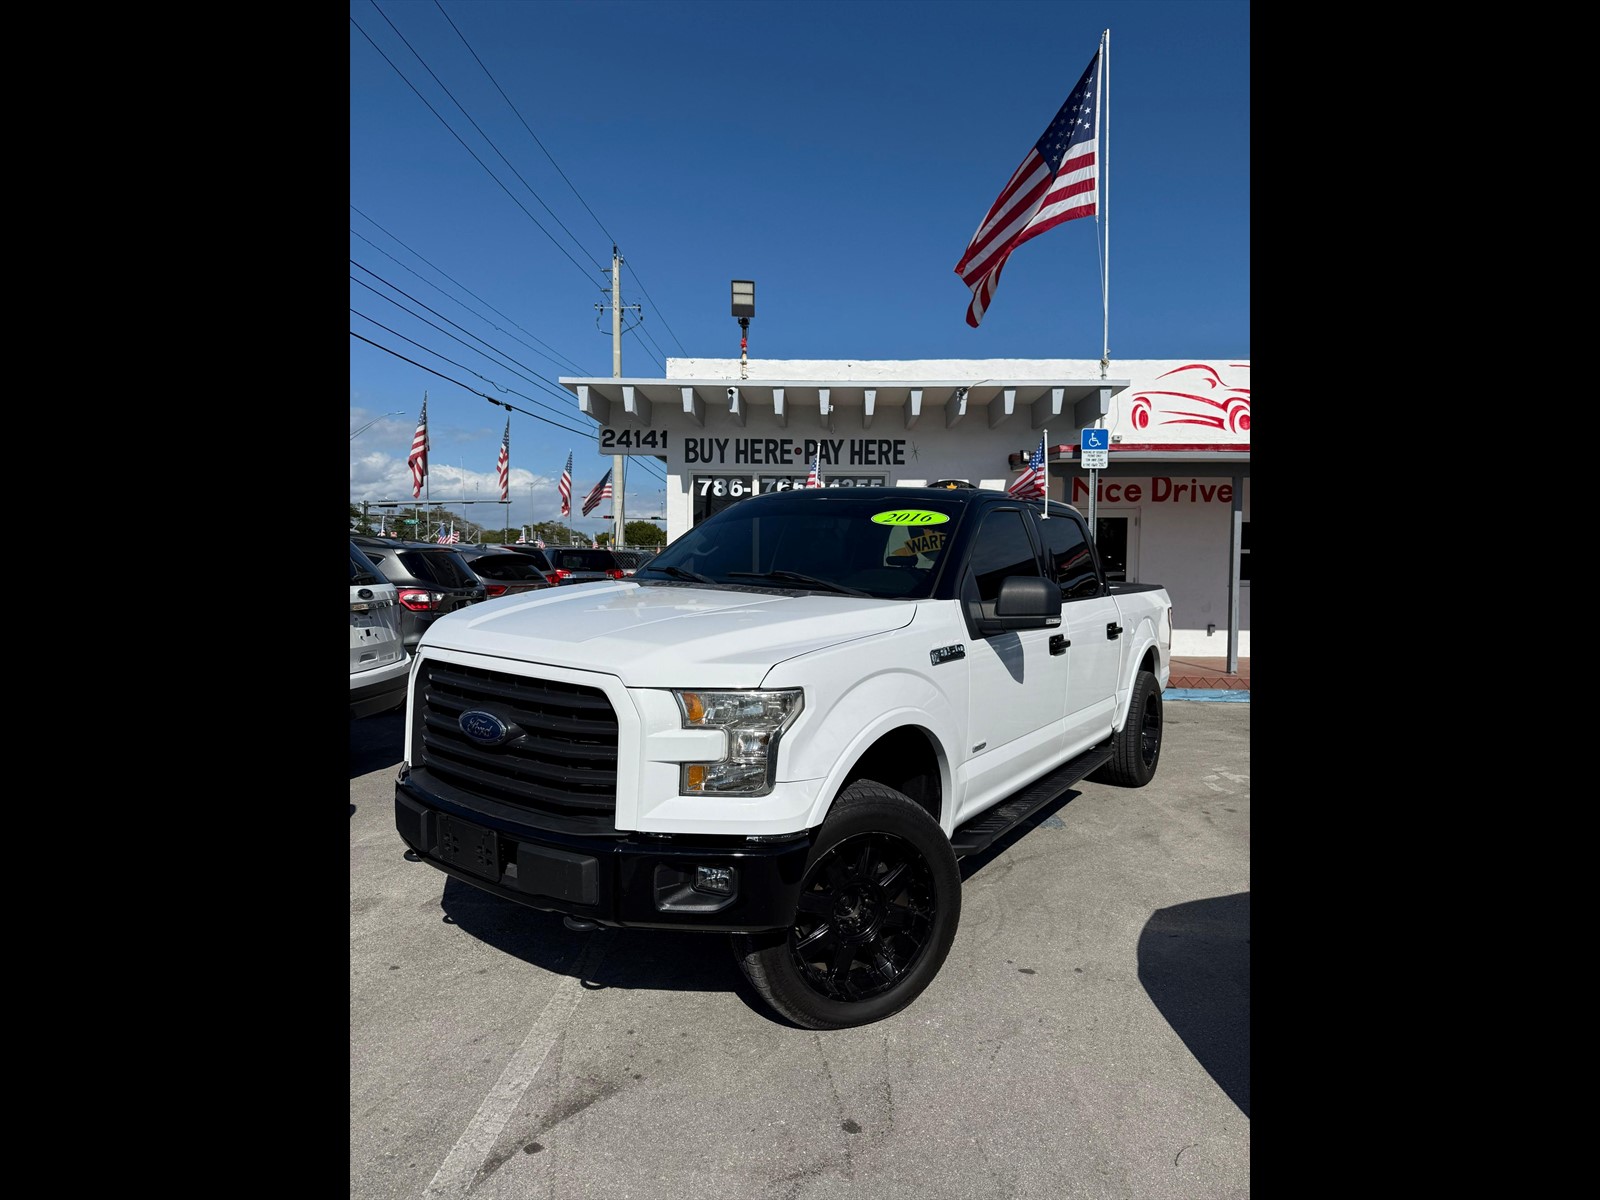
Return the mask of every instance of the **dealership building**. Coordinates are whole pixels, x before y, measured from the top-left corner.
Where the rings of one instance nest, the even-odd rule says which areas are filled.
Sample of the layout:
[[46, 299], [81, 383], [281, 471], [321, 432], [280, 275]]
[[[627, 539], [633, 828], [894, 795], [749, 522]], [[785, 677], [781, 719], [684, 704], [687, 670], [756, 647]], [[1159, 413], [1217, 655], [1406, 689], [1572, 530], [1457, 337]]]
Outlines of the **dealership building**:
[[[561, 378], [583, 411], [598, 421], [600, 456], [653, 456], [665, 469], [666, 532], [669, 542], [706, 517], [751, 495], [804, 485], [814, 455], [824, 486], [926, 485], [953, 479], [1004, 491], [1044, 437], [1051, 497], [1074, 505], [1090, 519], [1101, 558], [1111, 578], [1163, 584], [1172, 598], [1174, 655], [1248, 659], [1250, 581], [1249, 362], [1228, 360], [1124, 360], [1103, 369], [1098, 361], [1025, 359], [877, 361], [668, 358], [665, 378]], [[1092, 427], [1108, 433], [1104, 468], [1086, 469], [1079, 444], [1081, 432]]]

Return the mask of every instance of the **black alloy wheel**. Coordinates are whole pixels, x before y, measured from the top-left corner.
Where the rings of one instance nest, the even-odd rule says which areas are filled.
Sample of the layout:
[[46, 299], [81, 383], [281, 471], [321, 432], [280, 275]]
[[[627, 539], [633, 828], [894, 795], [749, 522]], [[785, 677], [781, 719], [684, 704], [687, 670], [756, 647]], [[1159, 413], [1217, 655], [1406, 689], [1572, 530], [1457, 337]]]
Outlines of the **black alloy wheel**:
[[844, 1002], [859, 1002], [884, 993], [904, 977], [932, 939], [938, 906], [930, 866], [913, 845], [890, 833], [867, 832], [840, 841], [812, 865], [803, 884], [796, 919], [788, 934], [789, 951], [805, 983], [820, 996]]
[[858, 780], [843, 789], [819, 831], [803, 875], [794, 918], [789, 928], [732, 934], [733, 948], [745, 975], [771, 1008], [805, 1029], [836, 1029], [868, 1024], [902, 1010], [929, 986], [947, 956], [960, 918], [961, 878], [954, 850], [935, 818], [904, 794], [871, 780]]
[[1141, 670], [1136, 677], [1127, 718], [1122, 728], [1113, 738], [1111, 759], [1091, 775], [1091, 779], [1129, 787], [1143, 787], [1154, 777], [1160, 754], [1164, 720], [1161, 690], [1152, 671]]

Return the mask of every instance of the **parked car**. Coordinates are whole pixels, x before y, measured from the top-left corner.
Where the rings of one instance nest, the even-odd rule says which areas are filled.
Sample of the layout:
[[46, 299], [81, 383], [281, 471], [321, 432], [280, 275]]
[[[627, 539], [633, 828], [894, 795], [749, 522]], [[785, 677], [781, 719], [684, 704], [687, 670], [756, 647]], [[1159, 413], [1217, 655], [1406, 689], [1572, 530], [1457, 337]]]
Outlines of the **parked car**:
[[636, 570], [654, 557], [657, 551], [653, 549], [617, 549], [610, 551], [622, 567], [626, 576], [632, 576]]
[[564, 584], [624, 578], [624, 570], [611, 550], [576, 547], [550, 547], [545, 551], [555, 569], [551, 577]]
[[451, 547], [466, 561], [468, 566], [483, 582], [490, 598], [542, 590], [553, 586], [552, 582], [529, 557], [515, 553], [495, 545], [457, 545]]
[[352, 540], [350, 554], [350, 716], [355, 719], [395, 710], [405, 704], [411, 659], [403, 643], [398, 590]]
[[548, 578], [553, 585], [559, 582], [553, 578], [555, 569], [544, 550], [532, 544], [516, 543], [493, 544], [490, 548], [497, 550], [516, 553], [530, 559], [538, 570]]
[[547, 547], [543, 550], [535, 546], [519, 544], [502, 544], [497, 548], [514, 551], [530, 558], [556, 586], [624, 578], [625, 571], [610, 550], [575, 547]]
[[487, 598], [487, 588], [453, 546], [357, 535], [351, 539], [389, 582], [395, 585], [401, 613], [401, 628], [405, 650], [414, 653], [422, 634], [438, 617]]

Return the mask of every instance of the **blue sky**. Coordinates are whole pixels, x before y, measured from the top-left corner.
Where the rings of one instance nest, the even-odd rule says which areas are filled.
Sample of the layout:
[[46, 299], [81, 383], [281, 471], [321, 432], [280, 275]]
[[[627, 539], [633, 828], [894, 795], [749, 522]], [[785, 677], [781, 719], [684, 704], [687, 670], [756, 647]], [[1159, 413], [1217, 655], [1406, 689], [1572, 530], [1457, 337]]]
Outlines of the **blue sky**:
[[[1228, 0], [827, 0], [777, 3], [760, 0], [350, 0], [350, 501], [411, 501], [406, 458], [425, 391], [432, 447], [428, 499], [496, 500], [496, 456], [510, 416], [511, 524], [559, 518], [556, 481], [573, 452], [575, 529], [592, 534], [610, 523], [577, 515], [581, 498], [611, 464], [558, 378], [613, 374], [608, 280], [613, 241], [623, 257], [621, 300], [631, 306], [622, 343], [623, 376], [663, 377], [666, 357], [738, 358], [740, 329], [730, 312], [730, 280], [755, 280], [757, 309], [748, 334], [751, 364], [770, 359], [1073, 358], [1149, 359], [1249, 357], [1249, 5]], [[1111, 32], [1101, 217], [1060, 225], [1015, 250], [980, 328], [964, 324], [969, 292], [952, 270], [985, 212], [1088, 65], [1104, 29]], [[664, 515], [661, 465], [630, 460], [626, 517]], [[455, 511], [480, 523], [499, 523], [500, 507], [479, 503]], [[1101, 295], [1100, 239], [1109, 242], [1109, 300]]]

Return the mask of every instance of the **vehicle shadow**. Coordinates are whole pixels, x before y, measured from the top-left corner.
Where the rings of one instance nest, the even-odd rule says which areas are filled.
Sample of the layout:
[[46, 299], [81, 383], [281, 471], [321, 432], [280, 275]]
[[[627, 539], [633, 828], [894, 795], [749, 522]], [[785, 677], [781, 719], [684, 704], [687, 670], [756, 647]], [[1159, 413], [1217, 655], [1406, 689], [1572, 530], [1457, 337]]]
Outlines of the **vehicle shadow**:
[[349, 760], [350, 778], [354, 779], [385, 768], [397, 768], [404, 756], [404, 712], [400, 711], [350, 720]]
[[[728, 934], [715, 932], [604, 928], [587, 932], [567, 930], [561, 916], [508, 901], [446, 875], [440, 905], [444, 920], [486, 945], [546, 971], [577, 977], [583, 987], [592, 990], [611, 988], [707, 992], [722, 990], [735, 992], [746, 1006], [777, 1024], [790, 1025], [770, 1010], [750, 985], [735, 961]], [[580, 958], [596, 938], [608, 942], [597, 964], [588, 973], [578, 973]]]
[[1158, 909], [1147, 920], [1137, 943], [1138, 976], [1149, 997], [1193, 1055], [1246, 1117], [1250, 1117], [1250, 893], [1244, 892]]

